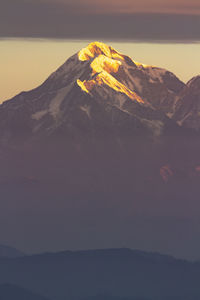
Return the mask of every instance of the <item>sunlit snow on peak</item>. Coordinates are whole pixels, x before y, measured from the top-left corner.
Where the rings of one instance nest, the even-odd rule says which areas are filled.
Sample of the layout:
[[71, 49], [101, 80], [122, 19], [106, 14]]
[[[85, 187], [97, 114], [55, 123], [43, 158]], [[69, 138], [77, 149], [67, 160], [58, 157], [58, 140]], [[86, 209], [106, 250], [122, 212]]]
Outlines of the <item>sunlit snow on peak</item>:
[[108, 72], [104, 71], [103, 71], [97, 75], [94, 79], [86, 81], [87, 80], [81, 81], [82, 80], [77, 80], [77, 83], [82, 90], [88, 93], [90, 93], [96, 85], [97, 86], [106, 86], [110, 88], [119, 93], [124, 94], [130, 98], [131, 99], [140, 103], [144, 103], [143, 99], [133, 91], [129, 89], [110, 74]]
[[91, 67], [93, 71], [93, 74], [103, 72], [101, 71], [105, 71], [109, 73], [117, 73], [121, 64], [122, 63], [118, 60], [115, 60], [111, 58], [107, 57], [103, 55], [99, 55], [99, 56], [95, 58], [91, 64]]
[[[135, 92], [130, 89], [118, 79], [113, 75], [118, 73], [121, 67], [127, 67], [126, 58], [128, 57], [121, 54], [111, 47], [103, 43], [99, 42], [94, 42], [89, 44], [86, 48], [84, 48], [78, 53], [78, 57], [80, 61], [91, 61], [90, 66], [92, 71], [91, 75], [91, 79], [82, 81], [78, 79], [77, 82], [78, 86], [86, 93], [91, 93], [94, 87], [101, 86], [110, 88], [129, 97], [131, 99], [141, 103], [145, 103]], [[138, 66], [135, 64], [136, 68]], [[142, 64], [139, 65], [142, 66]]]
[[119, 59], [124, 60], [124, 56], [111, 47], [101, 42], [92, 42], [94, 43], [90, 43], [86, 48], [81, 49], [79, 53], [78, 54], [79, 60], [84, 61], [90, 60], [91, 59], [99, 55], [105, 55], [106, 57]]

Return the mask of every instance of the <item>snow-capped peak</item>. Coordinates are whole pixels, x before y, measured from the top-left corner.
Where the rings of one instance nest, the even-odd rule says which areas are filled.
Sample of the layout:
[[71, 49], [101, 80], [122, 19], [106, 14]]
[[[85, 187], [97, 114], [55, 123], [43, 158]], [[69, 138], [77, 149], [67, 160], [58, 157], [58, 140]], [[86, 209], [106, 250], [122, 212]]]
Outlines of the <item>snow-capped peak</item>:
[[77, 79], [77, 83], [81, 88], [84, 92], [91, 93], [93, 89], [99, 87], [108, 88], [125, 95], [131, 99], [140, 103], [146, 102], [133, 90], [124, 82], [122, 82], [120, 74], [127, 66], [127, 57], [136, 68], [138, 66], [128, 57], [120, 53], [111, 47], [103, 43], [99, 42], [94, 42], [89, 44], [86, 48], [84, 48], [78, 53], [78, 57], [80, 61], [90, 61], [90, 68], [92, 71], [89, 80], [83, 80]]
[[101, 42], [92, 42], [86, 47], [80, 50], [78, 54], [79, 60], [84, 61], [89, 60], [99, 55], [103, 55], [109, 57], [107, 58], [111, 58], [124, 59], [124, 56], [111, 47]]
[[[184, 84], [179, 81], [173, 74], [163, 69], [158, 68], [137, 63], [128, 56], [120, 53], [108, 45], [99, 42], [95, 42], [90, 44], [71, 57], [39, 87], [29, 92], [22, 94], [3, 104], [0, 110], [1, 122], [0, 138], [5, 144], [15, 136], [16, 122], [20, 121], [20, 128], [26, 128], [25, 134], [27, 138], [31, 134], [39, 136], [45, 134], [49, 135], [56, 132], [72, 132], [75, 134], [75, 128], [80, 128], [86, 126], [88, 131], [92, 124], [97, 124], [96, 130], [98, 131], [102, 124], [109, 124], [111, 132], [116, 125], [123, 123], [125, 127], [130, 123], [130, 129], [138, 127], [145, 128], [156, 136], [160, 136], [164, 127], [163, 112], [167, 113], [170, 112], [178, 93]], [[6, 124], [12, 124], [13, 135], [7, 135]], [[21, 119], [21, 107], [23, 106], [24, 113], [24, 120]], [[19, 118], [13, 118], [17, 111]], [[9, 111], [9, 120], [7, 117], [7, 111]], [[94, 132], [92, 128], [91, 135]], [[4, 122], [5, 118], [7, 123]]]
[[[163, 108], [164, 111], [168, 113], [170, 109], [165, 106], [170, 104], [167, 96], [174, 98], [174, 90], [178, 92], [183, 85], [173, 74], [164, 69], [140, 63], [133, 60], [132, 58], [117, 51], [113, 48], [101, 42], [93, 42], [78, 52], [78, 58], [79, 62], [85, 62], [89, 68], [87, 75], [77, 78], [77, 84], [83, 91], [92, 95], [94, 92], [103, 95], [101, 93], [109, 95], [109, 90], [111, 89], [129, 97], [130, 99], [140, 103], [145, 103], [147, 104], [152, 102], [152, 91], [150, 94], [151, 89], [160, 91], [158, 95], [154, 95], [155, 104], [165, 101]], [[83, 63], [81, 67], [84, 67]]]

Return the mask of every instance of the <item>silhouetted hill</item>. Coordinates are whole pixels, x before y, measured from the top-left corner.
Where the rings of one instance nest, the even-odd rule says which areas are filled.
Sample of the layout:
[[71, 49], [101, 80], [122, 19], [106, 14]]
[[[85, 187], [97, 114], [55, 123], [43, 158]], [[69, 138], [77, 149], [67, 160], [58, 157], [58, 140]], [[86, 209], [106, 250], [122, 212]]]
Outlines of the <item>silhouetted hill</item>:
[[47, 298], [41, 296], [31, 292], [23, 288], [10, 284], [2, 284], [4, 285], [0, 285], [0, 299], [3, 300], [47, 300]]
[[109, 295], [97, 295], [99, 296], [95, 296], [82, 299], [83, 300], [153, 300], [149, 298], [147, 299], [148, 298], [135, 297], [137, 298], [133, 297], [129, 298], [123, 297], [117, 297], [116, 295], [116, 297]]
[[12, 247], [3, 245], [0, 245], [0, 257], [16, 257], [23, 256], [24, 254], [24, 253]]
[[109, 249], [105, 250], [75, 251], [77, 252], [68, 251], [59, 253], [49, 253], [13, 259], [0, 259], [0, 283], [6, 282], [21, 286], [36, 293], [56, 300], [73, 299], [85, 299], [99, 295], [111, 295], [118, 298], [133, 298], [159, 300], [195, 300], [200, 298], [200, 288], [199, 284], [200, 272], [200, 264], [179, 260], [169, 256], [126, 249]]

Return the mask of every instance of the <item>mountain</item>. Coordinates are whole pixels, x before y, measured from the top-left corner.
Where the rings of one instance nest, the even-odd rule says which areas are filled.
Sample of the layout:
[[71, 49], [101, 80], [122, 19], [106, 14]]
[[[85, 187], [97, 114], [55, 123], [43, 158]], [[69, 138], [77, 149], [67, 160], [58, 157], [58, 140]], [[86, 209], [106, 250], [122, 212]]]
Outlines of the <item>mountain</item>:
[[200, 295], [199, 279], [200, 271], [200, 264], [197, 262], [190, 262], [176, 259], [170, 256], [161, 255], [156, 253], [143, 252], [138, 250], [122, 249], [104, 249], [106, 250], [68, 251], [57, 253], [49, 253], [21, 258], [15, 259], [0, 259], [0, 282], [7, 282], [35, 292], [39, 294], [44, 295], [48, 298], [57, 300], [70, 299], [99, 299], [97, 295], [104, 295], [103, 299], [114, 299], [134, 299], [177, 300], [194, 300], [199, 299]]
[[[70, 58], [39, 87], [31, 91], [22, 93], [0, 105], [0, 160], [2, 168], [0, 174], [0, 185], [5, 186], [11, 184], [17, 186], [39, 185], [43, 181], [47, 179], [61, 182], [65, 178], [69, 177], [73, 185], [79, 183], [80, 188], [86, 182], [87, 188], [96, 185], [93, 179], [105, 174], [118, 187], [128, 170], [127, 176], [135, 177], [135, 181], [146, 181], [152, 177], [160, 179], [160, 167], [173, 163], [174, 151], [171, 145], [176, 143], [177, 153], [183, 146], [180, 136], [191, 135], [190, 131], [186, 132], [173, 120], [168, 117], [165, 113], [171, 113], [173, 105], [178, 94], [184, 85], [176, 76], [166, 70], [138, 63], [134, 61], [129, 57], [118, 52], [111, 47], [99, 42], [93, 42]], [[106, 189], [102, 185], [102, 179], [100, 179], [100, 186], [97, 182], [98, 189]], [[113, 166], [121, 170], [120, 174]]]
[[9, 258], [19, 257], [25, 255], [20, 251], [19, 251], [16, 249], [12, 247], [1, 245], [0, 246], [0, 257], [11, 257]]
[[82, 82], [79, 80], [78, 82], [81, 87], [92, 94], [100, 93], [99, 86], [103, 85], [105, 87], [106, 85], [120, 92], [124, 91], [124, 87], [126, 90], [126, 94], [134, 99], [133, 91], [142, 98], [138, 102], [150, 103], [155, 108], [167, 113], [172, 111], [172, 107], [176, 97], [183, 88], [185, 84], [179, 80], [174, 74], [164, 69], [139, 63], [134, 61], [129, 57], [119, 53], [111, 47], [101, 43], [95, 42], [97, 43], [92, 43], [80, 51], [78, 55], [80, 60], [84, 62], [90, 61], [90, 66], [92, 70], [92, 76]]
[[101, 295], [93, 296], [87, 298], [81, 299], [84, 300], [148, 300], [147, 298], [135, 297], [128, 298], [124, 297], [120, 297], [104, 294], [99, 294]]
[[[160, 167], [171, 159], [171, 144], [177, 143], [177, 149], [183, 148], [180, 140], [176, 142], [178, 136], [191, 134], [182, 129], [174, 120], [170, 119], [167, 115], [171, 116], [174, 104], [178, 94], [185, 85], [174, 75], [166, 70], [138, 63], [134, 61], [129, 57], [118, 52], [111, 47], [99, 42], [93, 42], [70, 58], [39, 87], [31, 91], [22, 93], [10, 100], [3, 103], [0, 107], [0, 139], [1, 151], [3, 159], [2, 164], [6, 168], [8, 163], [4, 160], [11, 161], [10, 165], [14, 165], [14, 161], [19, 160], [23, 157], [25, 168], [29, 165], [31, 160], [49, 160], [46, 164], [57, 165], [56, 160], [64, 156], [63, 160], [69, 159], [70, 163], [79, 161], [78, 168], [82, 162], [82, 157], [94, 158], [95, 161], [99, 161], [101, 165], [105, 165], [112, 160], [114, 155], [118, 157], [118, 162], [129, 161], [134, 157], [140, 157], [140, 169], [147, 159]], [[17, 173], [24, 185], [29, 177], [37, 180], [37, 175], [26, 172], [21, 173], [18, 168]], [[10, 172], [12, 179], [4, 175], [8, 173], [4, 171], [0, 178], [0, 182], [15, 182], [16, 171]], [[143, 149], [149, 149], [149, 154], [143, 153]], [[92, 166], [94, 162], [88, 162], [88, 166]]]
[[132, 298], [134, 297], [129, 298], [123, 297], [119, 297], [105, 294], [101, 295], [102, 294], [95, 296], [82, 299], [83, 300], [149, 300], [146, 298], [137, 297], [135, 298], [136, 297]]
[[11, 284], [2, 284], [4, 285], [0, 285], [0, 299], [5, 300], [47, 300], [47, 298], [37, 295], [27, 290]]
[[195, 130], [199, 130], [200, 128], [200, 76], [195, 76], [197, 77], [192, 78], [183, 89], [180, 94], [176, 103], [175, 108], [175, 112], [173, 116], [173, 117], [177, 122], [180, 125], [185, 127], [194, 128]]
[[[71, 57], [40, 86], [31, 91], [22, 93], [0, 105], [0, 188], [1, 192], [0, 217], [4, 225], [0, 227], [0, 236], [7, 240], [7, 235], [12, 240], [18, 238], [23, 249], [25, 240], [30, 248], [26, 251], [41, 251], [36, 247], [40, 244], [42, 249], [56, 249], [71, 247], [76, 250], [82, 248], [82, 236], [86, 248], [113, 247], [127, 246], [148, 249], [148, 245], [152, 245], [151, 250], [163, 251], [167, 248], [169, 253], [179, 253], [181, 257], [199, 257], [199, 222], [193, 223], [193, 217], [199, 210], [199, 197], [200, 163], [199, 159], [200, 145], [199, 133], [185, 123], [181, 124], [182, 115], [179, 116], [179, 103], [182, 110], [188, 110], [181, 96], [190, 88], [197, 95], [199, 81], [186, 85], [169, 71], [137, 62], [107, 45], [99, 42], [93, 42]], [[187, 217], [191, 221], [189, 229], [190, 243], [183, 241], [182, 245], [177, 242], [187, 226]], [[170, 242], [167, 246], [159, 242], [163, 237], [163, 229]], [[171, 226], [172, 222], [175, 228], [180, 224], [180, 231], [174, 231]], [[157, 216], [164, 216], [159, 221]], [[76, 239], [74, 232], [80, 237]]]
[[184, 85], [176, 76], [166, 70], [137, 63], [127, 56], [121, 54], [112, 48], [102, 43], [94, 42], [69, 59], [39, 87], [32, 91], [22, 93], [10, 100], [3, 103], [0, 107], [0, 141], [3, 146], [15, 142], [26, 142], [27, 140], [61, 135], [71, 140], [80, 139], [83, 134], [88, 138], [100, 137], [107, 135], [119, 135], [122, 130], [131, 135], [140, 130], [147, 135], [159, 136], [173, 123], [161, 112], [171, 112], [176, 97]]

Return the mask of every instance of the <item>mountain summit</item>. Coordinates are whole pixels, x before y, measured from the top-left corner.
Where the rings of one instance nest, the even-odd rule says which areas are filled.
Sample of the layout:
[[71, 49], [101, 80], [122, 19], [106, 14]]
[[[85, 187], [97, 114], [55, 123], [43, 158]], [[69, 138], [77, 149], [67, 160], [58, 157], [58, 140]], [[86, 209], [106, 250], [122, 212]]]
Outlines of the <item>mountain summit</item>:
[[154, 136], [160, 136], [170, 122], [165, 113], [171, 114], [175, 100], [178, 94], [184, 85], [176, 76], [166, 70], [138, 63], [134, 61], [129, 57], [118, 52], [111, 47], [99, 42], [93, 42], [70, 58], [39, 87], [29, 92], [23, 92], [12, 99], [3, 103], [0, 107], [0, 143], [5, 145], [11, 143], [17, 139], [22, 141], [26, 141], [41, 136], [48, 136], [62, 134], [69, 136], [77, 136], [78, 132], [82, 137], [83, 131], [88, 135], [99, 135], [99, 129], [104, 127], [104, 130], [108, 133], [115, 132], [130, 123], [129, 131], [135, 131], [135, 127], [145, 128], [147, 134], [151, 134]]
[[80, 87], [86, 92], [90, 93], [98, 87], [102, 86], [106, 91], [105, 87], [109, 87], [114, 90], [121, 93], [127, 95], [131, 99], [141, 103], [145, 102], [133, 91], [129, 89], [126, 85], [122, 83], [123, 81], [123, 77], [121, 73], [126, 67], [126, 61], [127, 57], [119, 53], [111, 47], [99, 42], [94, 42], [89, 45], [78, 53], [79, 60], [84, 61], [90, 61], [90, 67], [92, 72], [89, 80], [84, 80], [83, 82], [78, 79], [77, 82]]
[[82, 82], [78, 79], [78, 83], [83, 90], [87, 92], [94, 93], [101, 85], [101, 90], [105, 92], [105, 87], [107, 86], [121, 93], [125, 94], [130, 98], [141, 103], [151, 103], [155, 108], [159, 108], [163, 111], [168, 112], [172, 109], [170, 106], [174, 101], [176, 96], [180, 91], [184, 85], [175, 75], [163, 69], [139, 63], [133, 60], [129, 57], [118, 52], [114, 49], [102, 43], [95, 42], [88, 45], [78, 53], [79, 60], [90, 62], [90, 67], [92, 72], [89, 79]]
[[67, 151], [86, 153], [100, 149], [110, 149], [110, 153], [116, 151], [121, 154], [122, 149], [135, 149], [144, 148], [144, 144], [151, 144], [150, 149], [157, 147], [155, 152], [165, 153], [177, 136], [184, 135], [185, 130], [180, 127], [181, 123], [178, 118], [179, 103], [185, 104], [183, 100], [178, 101], [182, 91], [190, 89], [196, 84], [191, 83], [187, 86], [172, 73], [164, 69], [146, 65], [134, 61], [130, 57], [120, 53], [111, 47], [101, 42], [93, 42], [71, 57], [59, 68], [39, 87], [29, 92], [23, 92], [12, 99], [0, 105], [0, 143], [1, 147], [20, 148], [29, 145], [29, 150], [35, 147], [42, 149], [48, 144], [53, 150], [57, 144], [56, 151], [67, 148]]

